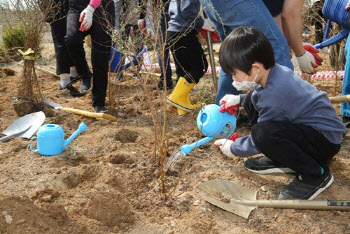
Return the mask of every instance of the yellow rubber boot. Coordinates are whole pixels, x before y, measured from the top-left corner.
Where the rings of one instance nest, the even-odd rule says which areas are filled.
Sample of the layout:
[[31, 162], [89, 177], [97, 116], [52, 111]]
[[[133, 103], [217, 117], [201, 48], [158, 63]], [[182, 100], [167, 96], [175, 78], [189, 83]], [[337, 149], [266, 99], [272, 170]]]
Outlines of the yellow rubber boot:
[[177, 108], [177, 109], [179, 116], [186, 115], [184, 114], [190, 113], [181, 109]]
[[179, 109], [189, 112], [194, 110], [194, 109], [198, 108], [197, 105], [192, 105], [190, 102], [189, 94], [192, 88], [194, 87], [195, 83], [189, 83], [184, 77], [180, 77], [173, 91], [167, 100], [168, 103], [178, 108]]

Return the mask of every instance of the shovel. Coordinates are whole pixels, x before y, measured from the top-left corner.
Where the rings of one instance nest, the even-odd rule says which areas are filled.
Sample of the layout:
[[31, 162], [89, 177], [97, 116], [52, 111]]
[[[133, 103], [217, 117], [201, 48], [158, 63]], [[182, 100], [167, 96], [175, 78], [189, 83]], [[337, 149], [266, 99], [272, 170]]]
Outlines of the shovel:
[[37, 112], [26, 115], [22, 117], [21, 117], [11, 124], [6, 130], [1, 133], [7, 136], [0, 138], [0, 141], [5, 142], [13, 138], [17, 137], [21, 137], [29, 139], [38, 129], [43, 123], [45, 120], [45, 114], [41, 111]]
[[111, 115], [104, 113], [95, 113], [81, 110], [77, 109], [69, 108], [62, 107], [62, 106], [44, 97], [43, 96], [43, 101], [47, 104], [55, 108], [55, 109], [62, 110], [68, 112], [74, 113], [75, 114], [84, 116], [92, 118], [100, 118], [112, 121], [116, 121], [117, 119], [117, 118]]
[[334, 200], [256, 200], [257, 191], [246, 188], [232, 182], [223, 180], [213, 180], [200, 184], [197, 188], [197, 190], [203, 199], [216, 206], [222, 209], [235, 214], [244, 218], [248, 218], [251, 211], [258, 207], [263, 208], [274, 208], [297, 209], [326, 210], [350, 210], [350, 200], [346, 201]]

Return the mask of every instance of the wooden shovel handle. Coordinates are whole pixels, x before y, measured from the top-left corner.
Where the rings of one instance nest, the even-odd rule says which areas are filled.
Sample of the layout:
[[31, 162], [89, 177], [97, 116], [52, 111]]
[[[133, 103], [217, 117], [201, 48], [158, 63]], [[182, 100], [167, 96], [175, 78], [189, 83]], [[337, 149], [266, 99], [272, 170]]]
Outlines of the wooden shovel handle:
[[84, 116], [92, 118], [100, 118], [112, 121], [116, 121], [117, 119], [117, 118], [111, 115], [104, 113], [95, 113], [81, 110], [77, 109], [69, 108], [62, 108], [63, 111], [70, 112], [75, 114]]
[[329, 100], [333, 103], [341, 103], [350, 102], [350, 94], [346, 95], [344, 95], [332, 97], [329, 97]]
[[295, 209], [301, 209], [322, 210], [350, 210], [350, 201], [348, 200], [292, 200], [238, 200], [231, 199], [230, 202], [232, 204], [237, 204], [249, 206], [262, 207], [278, 208]]

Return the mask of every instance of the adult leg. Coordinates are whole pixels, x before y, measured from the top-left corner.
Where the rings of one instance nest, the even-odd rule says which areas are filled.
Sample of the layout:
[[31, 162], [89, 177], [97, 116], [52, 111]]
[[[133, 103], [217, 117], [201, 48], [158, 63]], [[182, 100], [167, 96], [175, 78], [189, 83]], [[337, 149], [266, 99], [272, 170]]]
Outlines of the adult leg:
[[68, 12], [67, 19], [67, 26], [66, 43], [67, 47], [77, 71], [82, 77], [91, 76], [91, 72], [89, 68], [87, 63], [86, 58], [84, 47], [84, 39], [88, 32], [83, 32], [79, 31], [80, 26], [79, 19], [80, 15], [80, 11], [71, 7]]
[[[94, 79], [93, 80], [92, 99], [92, 103], [95, 108], [95, 112], [102, 112], [106, 111], [105, 106], [105, 99], [107, 90], [108, 78], [108, 60], [110, 55], [111, 41], [111, 37], [107, 30], [107, 21], [100, 21], [98, 22], [94, 22], [90, 30], [92, 45], [91, 56], [91, 60], [93, 68]], [[115, 5], [111, 4], [108, 6], [112, 6], [114, 11], [114, 6]], [[114, 23], [114, 18], [110, 20]]]
[[[343, 84], [342, 94], [345, 95], [346, 95], [350, 94], [350, 49], [350, 37], [349, 35], [345, 46], [345, 54], [346, 60], [344, 73]], [[343, 122], [348, 126], [346, 127], [350, 127], [350, 103], [348, 102], [346, 103], [342, 103], [341, 106], [341, 114], [343, 117]]]
[[[161, 74], [159, 84], [158, 82], [158, 87], [160, 90], [164, 89], [164, 69], [165, 67], [166, 85], [168, 89], [173, 89], [172, 73], [170, 64], [169, 49], [167, 45], [166, 46], [167, 37], [166, 39], [167, 33], [167, 21], [166, 17], [161, 17], [160, 22], [160, 30], [157, 30], [157, 33], [159, 33], [160, 40], [158, 43], [158, 61], [160, 69]], [[163, 58], [161, 55], [160, 50], [162, 50], [163, 54]]]

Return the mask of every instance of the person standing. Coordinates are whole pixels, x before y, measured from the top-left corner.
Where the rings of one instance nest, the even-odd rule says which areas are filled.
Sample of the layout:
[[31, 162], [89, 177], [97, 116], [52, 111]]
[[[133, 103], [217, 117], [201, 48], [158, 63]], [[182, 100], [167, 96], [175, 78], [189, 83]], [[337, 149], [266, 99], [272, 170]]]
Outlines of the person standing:
[[201, 45], [197, 36], [201, 27], [203, 26], [204, 22], [203, 18], [199, 15], [200, 9], [200, 4], [198, 0], [177, 0], [175, 1], [171, 1], [169, 7], [169, 14], [170, 18], [168, 30], [168, 45], [170, 48], [174, 58], [176, 69], [176, 73], [179, 78], [177, 83], [173, 91], [170, 95], [167, 100], [168, 103], [176, 107], [180, 116], [199, 107], [198, 105], [191, 105], [189, 94], [191, 90], [199, 81], [204, 75], [208, 68], [208, 63]]
[[[67, 26], [67, 14], [69, 7], [69, 0], [54, 0], [52, 3], [52, 10], [46, 18], [46, 22], [50, 24], [52, 38], [53, 40], [55, 53], [56, 63], [56, 73], [60, 78], [60, 85], [58, 91], [66, 89], [70, 91], [70, 94], [74, 97], [79, 97], [84, 95], [75, 88], [72, 83], [78, 78], [78, 74], [76, 69], [68, 52], [65, 42], [65, 38]], [[45, 7], [42, 4], [41, 7]]]
[[[93, 81], [92, 96], [92, 104], [96, 113], [109, 111], [105, 106], [105, 102], [108, 80], [108, 63], [111, 47], [111, 38], [109, 30], [113, 30], [114, 24], [115, 10], [113, 0], [69, 0], [69, 9], [67, 19], [67, 27], [66, 42], [70, 53], [78, 72], [82, 78], [80, 88], [80, 92], [86, 92], [91, 89], [91, 80]], [[93, 75], [88, 66], [84, 49], [84, 40], [88, 33], [91, 37], [92, 46], [91, 53], [91, 59], [93, 70]]]

